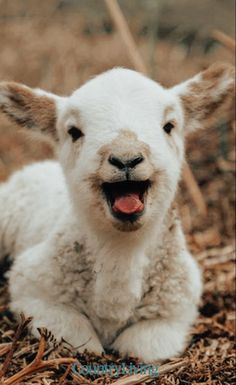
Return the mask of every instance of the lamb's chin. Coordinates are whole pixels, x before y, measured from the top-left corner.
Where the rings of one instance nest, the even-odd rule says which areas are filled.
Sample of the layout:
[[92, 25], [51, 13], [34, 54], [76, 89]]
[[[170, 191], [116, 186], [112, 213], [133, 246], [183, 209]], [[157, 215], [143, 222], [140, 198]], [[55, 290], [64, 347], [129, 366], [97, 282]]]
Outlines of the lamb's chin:
[[120, 218], [115, 217], [110, 211], [108, 215], [109, 226], [110, 226], [114, 229], [120, 231], [118, 232], [128, 233], [137, 231], [143, 228], [146, 221], [145, 214], [141, 216], [135, 220], [123, 220]]
[[143, 224], [139, 222], [133, 223], [124, 223], [120, 222], [116, 221], [118, 222], [113, 222], [112, 224], [115, 229], [120, 231], [121, 232], [133, 232], [138, 230], [142, 228], [143, 226]]

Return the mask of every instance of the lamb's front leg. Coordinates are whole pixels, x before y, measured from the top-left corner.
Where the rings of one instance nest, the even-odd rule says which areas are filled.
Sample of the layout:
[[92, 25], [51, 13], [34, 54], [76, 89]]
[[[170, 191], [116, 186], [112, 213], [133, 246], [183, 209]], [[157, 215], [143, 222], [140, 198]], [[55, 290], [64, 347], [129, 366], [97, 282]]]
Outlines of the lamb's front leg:
[[64, 284], [59, 265], [53, 263], [52, 255], [57, 253], [57, 250], [53, 249], [52, 245], [46, 242], [43, 242], [27, 250], [16, 258], [12, 267], [9, 278], [9, 286], [11, 298], [11, 309], [18, 314], [22, 312], [26, 315], [33, 317], [32, 324], [32, 330], [35, 335], [38, 336], [37, 328], [44, 327], [51, 331], [57, 340], [60, 340], [62, 337], [81, 352], [86, 349], [92, 352], [101, 353], [103, 348], [91, 323], [87, 317], [81, 313], [79, 308], [75, 308], [62, 297], [70, 288], [70, 284]]
[[67, 306], [59, 305], [47, 302], [41, 299], [26, 297], [24, 297], [12, 303], [10, 308], [18, 313], [23, 311], [25, 314], [33, 317], [32, 324], [32, 331], [35, 336], [38, 337], [37, 327], [45, 327], [50, 330], [56, 339], [59, 340], [63, 337], [68, 342], [75, 347], [78, 351], [82, 352], [86, 349], [91, 352], [100, 354], [104, 351], [96, 333], [87, 317], [71, 308]]
[[186, 342], [186, 336], [189, 329], [189, 323], [179, 321], [157, 320], [145, 320], [137, 323], [124, 330], [113, 343], [113, 348], [123, 356], [129, 355], [137, 357], [144, 362], [151, 363], [160, 360], [164, 360], [177, 355], [184, 350]]

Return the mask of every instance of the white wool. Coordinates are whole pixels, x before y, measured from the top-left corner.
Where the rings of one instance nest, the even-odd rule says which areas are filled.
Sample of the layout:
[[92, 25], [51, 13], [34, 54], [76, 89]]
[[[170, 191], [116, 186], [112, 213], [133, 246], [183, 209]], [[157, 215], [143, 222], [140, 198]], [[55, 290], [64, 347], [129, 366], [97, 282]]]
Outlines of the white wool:
[[[58, 339], [62, 337], [82, 351], [86, 349], [99, 353], [108, 347], [114, 347], [121, 355], [132, 354], [147, 362], [169, 358], [181, 352], [186, 345], [189, 329], [197, 314], [197, 307], [201, 293], [201, 279], [199, 269], [187, 248], [179, 219], [173, 204], [184, 158], [184, 111], [176, 90], [166, 90], [156, 83], [133, 71], [122, 69], [113, 69], [91, 80], [67, 98], [55, 98], [59, 141], [59, 161], [45, 161], [28, 166], [17, 172], [0, 187], [0, 257], [8, 254], [15, 258], [10, 274], [11, 309], [17, 313], [22, 311], [27, 315], [33, 316], [32, 329], [37, 335], [36, 327], [47, 327]], [[113, 216], [101, 191], [101, 183], [121, 180], [123, 173], [108, 162], [108, 156], [115, 153], [124, 158], [138, 154], [143, 153], [145, 160], [132, 171], [135, 180], [151, 179], [152, 184], [147, 195], [146, 209], [137, 228], [122, 223]], [[85, 136], [73, 143], [67, 132], [71, 126], [79, 127]], [[170, 136], [162, 128], [167, 121], [173, 121], [175, 126]], [[54, 99], [53, 95], [36, 90], [36, 94]]]

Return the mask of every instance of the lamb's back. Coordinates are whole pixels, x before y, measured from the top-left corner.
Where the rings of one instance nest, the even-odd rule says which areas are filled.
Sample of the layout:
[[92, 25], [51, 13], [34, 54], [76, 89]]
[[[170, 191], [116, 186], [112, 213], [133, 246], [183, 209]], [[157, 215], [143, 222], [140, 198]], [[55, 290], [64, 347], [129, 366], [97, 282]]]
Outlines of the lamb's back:
[[61, 213], [70, 205], [63, 173], [59, 163], [55, 161], [43, 161], [27, 166], [13, 174], [7, 182], [0, 184], [0, 257], [7, 254], [14, 256], [27, 248], [44, 240], [52, 230], [57, 223]]

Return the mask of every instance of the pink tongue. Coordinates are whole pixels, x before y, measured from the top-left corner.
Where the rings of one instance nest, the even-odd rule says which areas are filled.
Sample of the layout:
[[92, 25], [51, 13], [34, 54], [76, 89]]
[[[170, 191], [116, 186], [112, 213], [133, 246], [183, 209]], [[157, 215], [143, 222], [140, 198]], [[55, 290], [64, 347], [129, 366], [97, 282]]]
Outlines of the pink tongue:
[[132, 193], [127, 195], [118, 197], [116, 198], [113, 206], [113, 210], [116, 212], [120, 212], [125, 214], [129, 214], [138, 213], [142, 211], [143, 211], [144, 205], [139, 198], [139, 195], [135, 193]]

